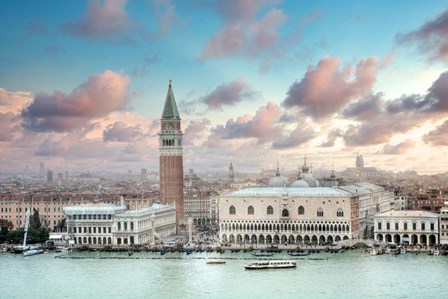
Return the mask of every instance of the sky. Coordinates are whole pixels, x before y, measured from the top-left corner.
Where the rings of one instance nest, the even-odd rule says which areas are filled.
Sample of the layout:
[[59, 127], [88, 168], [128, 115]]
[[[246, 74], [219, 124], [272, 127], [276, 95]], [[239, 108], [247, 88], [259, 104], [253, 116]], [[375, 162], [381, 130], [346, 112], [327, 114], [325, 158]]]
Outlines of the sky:
[[236, 171], [252, 172], [275, 168], [278, 161], [282, 169], [293, 171], [303, 164], [304, 154], [313, 168], [342, 170], [354, 166], [356, 153], [363, 154], [366, 165], [395, 172], [413, 170], [426, 174], [446, 172], [448, 168], [448, 8], [446, 1], [401, 1], [199, 0], [183, 1], [155, 0], [25, 1], [2, 1], [0, 15], [0, 172], [21, 173], [27, 166], [36, 173], [41, 162], [55, 172], [101, 171], [122, 172], [158, 169], [160, 119], [170, 78], [181, 117], [184, 136], [184, 168], [199, 171], [226, 171], [231, 161]]

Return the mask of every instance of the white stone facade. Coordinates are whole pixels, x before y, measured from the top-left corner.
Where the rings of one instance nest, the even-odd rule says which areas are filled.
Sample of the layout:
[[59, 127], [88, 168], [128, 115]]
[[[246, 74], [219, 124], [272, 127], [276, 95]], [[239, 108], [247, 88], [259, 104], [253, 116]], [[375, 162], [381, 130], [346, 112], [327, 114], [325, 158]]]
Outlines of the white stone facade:
[[431, 246], [439, 243], [438, 237], [439, 233], [439, 215], [437, 214], [426, 211], [389, 211], [375, 216], [375, 228], [374, 232], [376, 241], [383, 242], [401, 244], [399, 243], [426, 245]]
[[78, 245], [141, 245], [153, 243], [156, 238], [162, 238], [176, 232], [176, 211], [174, 207], [157, 204], [153, 204], [150, 208], [146, 208], [137, 210], [127, 210], [125, 206], [117, 206], [110, 204], [88, 204], [63, 208], [67, 218], [67, 228], [69, 237]]
[[221, 242], [260, 244], [270, 244], [287, 243], [291, 244], [314, 243], [330, 243], [341, 240], [357, 238], [359, 233], [358, 210], [358, 198], [350, 193], [337, 188], [318, 187], [314, 188], [292, 188], [263, 187], [243, 189], [220, 197], [219, 204], [219, 214], [220, 238]]

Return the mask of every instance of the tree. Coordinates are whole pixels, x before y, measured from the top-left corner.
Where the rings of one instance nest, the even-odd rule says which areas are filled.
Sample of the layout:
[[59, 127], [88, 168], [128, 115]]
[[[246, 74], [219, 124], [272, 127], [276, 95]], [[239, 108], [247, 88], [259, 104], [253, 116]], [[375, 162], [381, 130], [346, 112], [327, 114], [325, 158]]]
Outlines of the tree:
[[38, 229], [41, 227], [41, 224], [39, 212], [34, 208], [33, 209], [33, 214], [30, 219], [30, 224], [31, 228]]
[[66, 231], [66, 218], [62, 218], [64, 219], [58, 220], [58, 222], [54, 229], [55, 233], [57, 231], [62, 232]]
[[6, 236], [12, 229], [13, 227], [13, 223], [9, 220], [4, 219], [0, 219], [0, 243], [7, 241]]

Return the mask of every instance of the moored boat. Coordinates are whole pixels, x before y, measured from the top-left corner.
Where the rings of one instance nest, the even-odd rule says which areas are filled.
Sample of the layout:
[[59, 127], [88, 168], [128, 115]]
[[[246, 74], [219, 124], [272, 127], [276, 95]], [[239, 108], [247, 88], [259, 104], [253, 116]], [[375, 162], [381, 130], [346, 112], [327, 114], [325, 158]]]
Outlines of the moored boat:
[[296, 262], [294, 261], [279, 260], [277, 261], [256, 262], [245, 265], [245, 269], [248, 270], [273, 269], [281, 269], [292, 268], [296, 268]]
[[269, 257], [274, 255], [274, 253], [266, 253], [268, 252], [262, 253], [264, 252], [259, 253], [255, 252], [256, 253], [251, 253], [252, 256], [259, 257]]
[[207, 261], [207, 264], [223, 264], [227, 263], [225, 261], [217, 260], [210, 260], [212, 261]]
[[44, 252], [44, 250], [42, 246], [35, 246], [36, 247], [32, 247], [30, 250], [23, 252], [24, 257], [25, 256], [30, 256], [39, 254]]

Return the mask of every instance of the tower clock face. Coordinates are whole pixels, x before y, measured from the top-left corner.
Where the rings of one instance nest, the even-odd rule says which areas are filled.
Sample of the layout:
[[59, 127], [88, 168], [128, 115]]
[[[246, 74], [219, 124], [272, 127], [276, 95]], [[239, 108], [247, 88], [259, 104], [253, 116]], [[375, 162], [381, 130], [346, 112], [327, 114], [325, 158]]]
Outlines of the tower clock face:
[[165, 124], [165, 129], [169, 130], [170, 128], [171, 130], [171, 125], [169, 124]]

